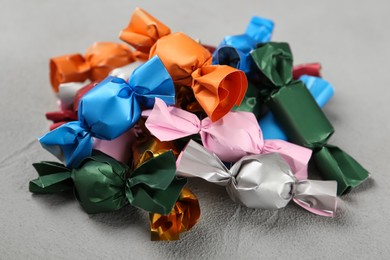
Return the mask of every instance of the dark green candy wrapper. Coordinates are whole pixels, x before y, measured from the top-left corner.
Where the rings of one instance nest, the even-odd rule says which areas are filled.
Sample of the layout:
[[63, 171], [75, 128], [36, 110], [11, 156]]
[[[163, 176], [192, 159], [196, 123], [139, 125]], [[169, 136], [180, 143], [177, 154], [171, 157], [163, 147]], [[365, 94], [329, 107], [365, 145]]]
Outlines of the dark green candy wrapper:
[[329, 145], [325, 145], [319, 150], [314, 153], [312, 157], [323, 177], [324, 176], [328, 176], [329, 179], [333, 179], [337, 181], [338, 185], [337, 189], [339, 194], [345, 194], [360, 184], [367, 179], [369, 175], [368, 171], [361, 166], [357, 161], [339, 148], [335, 146]]
[[293, 61], [291, 51], [287, 43], [271, 43], [260, 44], [251, 54], [258, 68], [259, 91], [264, 98], [266, 104], [284, 130], [290, 141], [313, 150], [313, 154], [312, 158], [320, 172], [322, 177], [327, 180], [336, 180], [338, 184], [338, 194], [341, 195], [346, 193], [366, 180], [369, 176], [368, 171], [349, 155], [337, 147], [326, 144], [334, 131], [333, 127], [302, 81], [292, 81], [292, 73]]
[[110, 212], [119, 209], [128, 204], [141, 208], [151, 213], [168, 214], [173, 207], [182, 189], [186, 182], [185, 178], [178, 179], [175, 174], [176, 168], [175, 158], [171, 150], [167, 152], [149, 160], [136, 169], [131, 173], [127, 166], [106, 155], [97, 155], [85, 159], [78, 169], [71, 170], [60, 164], [49, 162], [44, 162], [33, 165], [39, 174], [39, 178], [31, 181], [29, 188], [32, 193], [55, 193], [73, 189], [77, 198], [84, 210], [88, 213]]
[[320, 108], [302, 81], [294, 81], [294, 82], [274, 93], [267, 99], [266, 104], [280, 123], [283, 129], [287, 129], [288, 137], [291, 142], [295, 143], [308, 148], [313, 149], [321, 147], [325, 144], [334, 131], [333, 127]]

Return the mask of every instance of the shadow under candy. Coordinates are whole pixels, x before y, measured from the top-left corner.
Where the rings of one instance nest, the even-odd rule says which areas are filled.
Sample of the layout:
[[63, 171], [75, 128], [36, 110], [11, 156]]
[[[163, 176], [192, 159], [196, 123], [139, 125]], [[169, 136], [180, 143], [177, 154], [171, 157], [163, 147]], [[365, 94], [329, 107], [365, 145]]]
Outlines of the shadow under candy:
[[76, 202], [72, 191], [65, 191], [65, 192], [49, 194], [36, 194], [32, 193], [31, 195], [34, 199], [35, 200], [40, 200], [44, 202], [45, 203], [40, 203], [48, 207], [58, 207], [63, 206], [67, 204], [71, 204]]

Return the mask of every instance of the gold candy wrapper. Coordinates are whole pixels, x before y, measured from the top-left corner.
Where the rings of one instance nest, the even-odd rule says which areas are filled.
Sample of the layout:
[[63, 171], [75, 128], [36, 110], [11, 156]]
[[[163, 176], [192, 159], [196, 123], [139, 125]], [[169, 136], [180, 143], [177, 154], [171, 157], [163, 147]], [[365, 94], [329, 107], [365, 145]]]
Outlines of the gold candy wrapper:
[[[194, 194], [188, 189], [184, 187], [173, 209], [168, 215], [154, 214], [149, 215], [150, 219], [151, 237], [152, 241], [167, 240], [178, 240], [180, 233], [190, 230], [197, 222], [200, 216], [200, 208], [198, 200]], [[146, 161], [159, 155], [171, 149], [176, 157], [179, 155], [180, 151], [174, 143], [175, 142], [164, 142], [160, 141], [155, 137], [150, 135], [145, 131], [141, 131], [145, 134], [139, 138], [132, 146], [133, 160], [133, 168], [136, 168]], [[142, 129], [142, 123], [138, 126]]]

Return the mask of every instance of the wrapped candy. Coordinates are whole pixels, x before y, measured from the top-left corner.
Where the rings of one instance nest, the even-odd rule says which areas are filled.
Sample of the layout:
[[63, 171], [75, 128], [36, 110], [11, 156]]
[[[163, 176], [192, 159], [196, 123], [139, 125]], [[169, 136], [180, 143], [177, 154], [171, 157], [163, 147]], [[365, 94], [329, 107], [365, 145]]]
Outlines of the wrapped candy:
[[228, 66], [215, 66], [211, 65], [212, 59], [211, 53], [199, 43], [182, 33], [177, 33], [171, 34], [169, 28], [152, 16], [141, 9], [136, 9], [131, 18], [129, 25], [121, 32], [120, 37], [138, 50], [146, 54], [149, 49], [149, 58], [158, 55], [167, 69], [176, 85], [191, 87], [194, 93], [195, 98], [208, 116], [209, 116], [213, 122], [224, 116], [235, 105], [239, 105], [244, 97], [247, 87], [247, 81], [243, 72]]
[[224, 38], [213, 54], [213, 64], [229, 65], [230, 66], [241, 70], [247, 73], [251, 72], [253, 64], [252, 59], [249, 52], [256, 48], [257, 44], [270, 41], [274, 25], [273, 21], [263, 18], [254, 16], [250, 21], [244, 34], [227, 36]]
[[130, 173], [127, 166], [106, 155], [96, 155], [85, 159], [79, 167], [71, 170], [60, 164], [51, 162], [45, 162], [33, 164], [40, 177], [31, 181], [29, 186], [29, 190], [34, 193], [53, 193], [73, 189], [76, 197], [85, 211], [90, 214], [113, 211], [121, 208], [128, 204], [138, 207], [153, 213], [168, 214], [173, 207], [182, 189], [186, 182], [186, 178], [179, 179], [175, 177], [175, 159], [172, 152], [167, 152], [146, 162]]
[[[305, 86], [306, 86], [318, 105], [322, 108], [330, 99], [333, 96], [334, 92], [333, 86], [328, 82], [318, 77], [312, 76], [304, 75], [300, 77], [299, 76], [299, 80], [303, 82]], [[272, 112], [268, 111], [259, 121], [260, 126], [263, 131], [263, 135], [265, 139], [273, 139], [288, 140], [286, 135], [280, 126], [277, 122]]]
[[128, 47], [124, 44], [109, 42], [96, 42], [89, 48], [88, 48], [84, 57], [80, 54], [73, 54], [55, 57], [50, 60], [50, 79], [53, 90], [56, 94], [59, 90], [59, 86], [61, 83], [74, 82], [83, 82], [88, 79], [92, 81], [99, 81], [104, 79], [108, 74], [111, 71], [115, 68], [123, 66], [134, 61], [133, 55]]
[[335, 181], [326, 181], [298, 180], [294, 175], [286, 162], [279, 155], [275, 153], [245, 156], [233, 165], [229, 171], [216, 155], [209, 152], [202, 146], [191, 140], [179, 158], [178, 162], [177, 175], [189, 177], [199, 177], [205, 180], [225, 187], [232, 200], [251, 208], [272, 209], [277, 209], [285, 207], [290, 200], [292, 200], [310, 212], [320, 215], [330, 217], [334, 215], [337, 203], [336, 194], [337, 185]]
[[[130, 45], [136, 50], [133, 54], [136, 59], [143, 60], [147, 60], [149, 57], [150, 49], [156, 42], [159, 39], [170, 34], [171, 34], [171, 29], [156, 18], [141, 8], [137, 7], [132, 14], [129, 22], [127, 26], [120, 31], [119, 38]], [[211, 53], [215, 52], [215, 47], [208, 45], [203, 44], [201, 45]]]
[[255, 50], [251, 54], [258, 68], [258, 72], [261, 82], [258, 86], [265, 99], [266, 104], [284, 130], [289, 140], [295, 143], [309, 148], [313, 150], [313, 159], [316, 163], [321, 174], [324, 179], [337, 180], [338, 186], [338, 194], [343, 194], [365, 181], [369, 175], [367, 171], [359, 163], [346, 153], [337, 147], [327, 144], [328, 140], [334, 131], [333, 127], [320, 108], [302, 81], [292, 81], [292, 55], [288, 43], [267, 43], [260, 46]]
[[[170, 213], [166, 215], [155, 213], [150, 213], [151, 240], [175, 240], [179, 239], [179, 234], [189, 230], [196, 224], [200, 216], [200, 208], [199, 203], [195, 195], [188, 189], [184, 188]], [[176, 145], [172, 142], [163, 142], [152, 136], [146, 134], [140, 137], [132, 146], [133, 156], [133, 167], [137, 168], [148, 160], [159, 156], [167, 151], [171, 151], [175, 156], [179, 156], [179, 151]]]
[[109, 76], [86, 94], [79, 102], [78, 117], [78, 121], [67, 123], [43, 136], [39, 140], [43, 147], [61, 160], [64, 159], [67, 166], [74, 167], [83, 159], [91, 155], [93, 143], [93, 137], [105, 140], [111, 140], [119, 136], [132, 127], [137, 122], [141, 115], [141, 105], [147, 108], [153, 106], [155, 97], [159, 97], [169, 104], [174, 104], [174, 86], [171, 78], [159, 58], [155, 56], [133, 72], [132, 76], [128, 83], [122, 79]]
[[228, 113], [234, 105], [239, 105], [244, 97], [247, 87], [247, 82], [245, 74], [241, 71], [228, 66], [216, 65], [211, 65], [211, 53], [194, 40], [182, 33], [174, 33], [159, 39], [151, 49], [150, 56], [158, 55], [164, 64], [172, 78], [175, 84], [187, 86], [193, 89], [195, 97], [201, 106], [212, 121], [216, 121]]
[[254, 115], [248, 112], [231, 112], [218, 121], [214, 122], [207, 118], [200, 121], [195, 115], [186, 111], [173, 107], [167, 107], [165, 103], [158, 99], [156, 99], [154, 107], [152, 111], [144, 111], [142, 115], [148, 115], [145, 125], [151, 133], [161, 141], [168, 141], [194, 135], [199, 133], [204, 147], [226, 162], [236, 162], [244, 156], [254, 154], [262, 154], [275, 152], [280, 154], [291, 166], [293, 170], [299, 178], [307, 178], [307, 164], [311, 156], [311, 150], [282, 140], [263, 140], [261, 130]]

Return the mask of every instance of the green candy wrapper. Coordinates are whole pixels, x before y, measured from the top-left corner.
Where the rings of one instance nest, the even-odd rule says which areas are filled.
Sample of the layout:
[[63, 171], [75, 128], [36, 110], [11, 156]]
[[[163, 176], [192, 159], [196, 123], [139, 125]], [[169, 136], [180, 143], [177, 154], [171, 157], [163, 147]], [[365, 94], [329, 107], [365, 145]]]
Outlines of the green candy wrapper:
[[318, 168], [322, 177], [327, 180], [336, 180], [338, 183], [338, 194], [341, 195], [346, 193], [366, 180], [370, 174], [355, 160], [349, 155], [337, 147], [326, 144], [334, 131], [333, 127], [312, 96], [302, 81], [293, 81], [292, 69], [293, 67], [293, 57], [288, 43], [271, 43], [260, 44], [257, 49], [251, 52], [251, 55], [258, 68], [259, 91], [264, 98], [267, 107], [271, 110], [278, 122], [282, 127], [291, 142], [304, 146], [313, 150], [312, 160], [314, 161]]
[[30, 191], [34, 193], [54, 193], [74, 189], [75, 194], [81, 205], [86, 212], [91, 214], [96, 213], [113, 211], [119, 209], [128, 204], [141, 208], [151, 213], [168, 214], [172, 209], [179, 196], [182, 189], [186, 182], [185, 178], [178, 179], [175, 175], [176, 168], [175, 159], [173, 152], [169, 151], [149, 160], [136, 169], [131, 174], [129, 167], [106, 155], [97, 155], [85, 159], [78, 169], [69, 169], [60, 164], [49, 162], [45, 162], [33, 164], [40, 177], [31, 181], [29, 187]]
[[320, 108], [302, 81], [293, 81], [287, 86], [274, 93], [267, 99], [266, 103], [268, 107], [272, 112], [280, 123], [283, 129], [288, 129], [288, 137], [291, 142], [313, 149], [322, 147], [327, 141], [334, 131], [333, 127]]
[[354, 188], [363, 182], [369, 175], [368, 171], [361, 166], [356, 160], [336, 146], [329, 145], [327, 144], [321, 148], [321, 149], [314, 153], [312, 158], [318, 167], [321, 171], [326, 173], [329, 179], [337, 180], [338, 186], [338, 191], [343, 191], [344, 194], [348, 192], [353, 188]]

